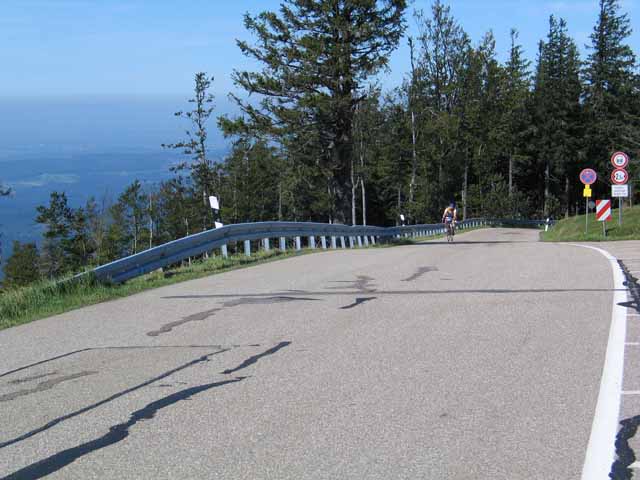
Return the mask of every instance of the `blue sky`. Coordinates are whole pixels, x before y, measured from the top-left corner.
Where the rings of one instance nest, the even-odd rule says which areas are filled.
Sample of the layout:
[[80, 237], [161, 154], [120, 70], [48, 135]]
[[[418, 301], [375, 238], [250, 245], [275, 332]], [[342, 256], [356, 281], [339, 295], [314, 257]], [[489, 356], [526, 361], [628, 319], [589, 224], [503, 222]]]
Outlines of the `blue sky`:
[[[243, 13], [278, 8], [278, 0], [3, 0], [0, 15], [0, 60], [3, 70], [0, 80], [0, 97], [61, 97], [91, 95], [188, 95], [192, 88], [194, 72], [205, 71], [216, 77], [214, 91], [223, 96], [233, 88], [230, 76], [233, 70], [253, 67], [240, 54], [235, 44], [235, 38], [248, 38], [241, 21]], [[548, 15], [553, 14], [566, 18], [571, 33], [582, 50], [597, 17], [597, 0], [484, 0], [455, 0], [450, 2], [454, 15], [476, 42], [487, 29], [493, 29], [501, 57], [507, 52], [510, 27], [517, 28], [528, 56], [534, 59], [537, 43], [546, 33]], [[392, 73], [381, 76], [383, 84], [389, 87], [397, 85], [408, 68], [408, 50], [404, 44], [391, 58]], [[640, 26], [640, 0], [623, 0], [623, 9], [631, 15], [632, 23]], [[640, 32], [634, 32], [630, 42], [636, 52], [640, 53]], [[428, 9], [431, 1], [415, 0], [411, 9]], [[410, 14], [410, 33], [416, 30]]]

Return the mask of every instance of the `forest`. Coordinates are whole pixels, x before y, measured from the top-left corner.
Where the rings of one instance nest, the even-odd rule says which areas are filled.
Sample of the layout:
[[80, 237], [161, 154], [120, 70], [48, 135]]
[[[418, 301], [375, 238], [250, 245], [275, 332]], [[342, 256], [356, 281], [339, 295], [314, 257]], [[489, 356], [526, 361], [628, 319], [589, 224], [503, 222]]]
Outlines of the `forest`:
[[[154, 186], [135, 181], [113, 202], [93, 198], [80, 208], [71, 208], [64, 192], [52, 192], [49, 204], [38, 207], [35, 220], [44, 227], [42, 243], [14, 244], [13, 254], [6, 263], [4, 287], [21, 286], [42, 278], [57, 278], [213, 227], [216, 219], [207, 199], [214, 194], [220, 201], [219, 220], [225, 224], [278, 220], [391, 226], [398, 223], [402, 213], [409, 224], [439, 222], [443, 207], [455, 200], [459, 217], [557, 218], [584, 213], [585, 205], [577, 175], [585, 167], [596, 169], [601, 180], [594, 185], [595, 196], [609, 196], [610, 155], [617, 150], [628, 153], [632, 204], [640, 159], [640, 77], [634, 52], [628, 44], [632, 22], [617, 0], [601, 0], [585, 55], [581, 56], [563, 18], [549, 16], [547, 37], [540, 40], [534, 62], [528, 61], [515, 28], [511, 31], [509, 53], [500, 62], [493, 33], [489, 29], [479, 42], [473, 42], [445, 3], [436, 0], [427, 11], [411, 11], [406, 0], [282, 0], [280, 10], [245, 16], [244, 25], [254, 42], [238, 41], [239, 53], [259, 64], [259, 71], [234, 71], [233, 82], [244, 95], [231, 95], [241, 113], [235, 117], [217, 116], [212, 91], [215, 80], [205, 72], [195, 73], [193, 93], [185, 95], [187, 108], [175, 115], [191, 126], [183, 139], [168, 139], [164, 147], [179, 152], [184, 161], [172, 167], [172, 178]], [[388, 68], [389, 55], [404, 41], [410, 48], [410, 67], [401, 86], [387, 91], [379, 85], [379, 74]], [[207, 138], [212, 129], [220, 129], [231, 143], [228, 155], [220, 161], [210, 157]], [[412, 38], [406, 35], [407, 22], [417, 22], [419, 34]]]

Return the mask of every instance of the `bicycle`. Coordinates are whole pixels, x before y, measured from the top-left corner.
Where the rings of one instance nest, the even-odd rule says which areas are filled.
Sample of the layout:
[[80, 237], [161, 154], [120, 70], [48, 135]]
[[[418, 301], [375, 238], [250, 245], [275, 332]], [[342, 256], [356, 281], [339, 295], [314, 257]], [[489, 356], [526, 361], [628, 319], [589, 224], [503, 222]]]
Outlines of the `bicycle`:
[[454, 241], [455, 229], [455, 225], [453, 221], [445, 221], [445, 226], [446, 232], [447, 242], [452, 242]]

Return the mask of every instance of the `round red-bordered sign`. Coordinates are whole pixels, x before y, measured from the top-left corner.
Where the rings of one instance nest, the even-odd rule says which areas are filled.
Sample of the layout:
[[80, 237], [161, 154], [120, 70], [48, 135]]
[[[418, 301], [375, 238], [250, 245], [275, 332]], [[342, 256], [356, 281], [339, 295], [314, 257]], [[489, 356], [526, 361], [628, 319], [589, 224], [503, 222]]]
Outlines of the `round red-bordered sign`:
[[621, 168], [616, 168], [611, 174], [611, 180], [614, 184], [621, 185], [626, 184], [628, 181], [629, 177], [628, 173], [625, 169]]
[[628, 165], [629, 161], [629, 158], [627, 154], [623, 152], [615, 152], [611, 157], [611, 161], [612, 165], [616, 168], [624, 168]]
[[585, 185], [589, 185], [594, 184], [597, 178], [597, 173], [592, 169], [588, 168], [582, 170], [579, 176], [580, 181]]

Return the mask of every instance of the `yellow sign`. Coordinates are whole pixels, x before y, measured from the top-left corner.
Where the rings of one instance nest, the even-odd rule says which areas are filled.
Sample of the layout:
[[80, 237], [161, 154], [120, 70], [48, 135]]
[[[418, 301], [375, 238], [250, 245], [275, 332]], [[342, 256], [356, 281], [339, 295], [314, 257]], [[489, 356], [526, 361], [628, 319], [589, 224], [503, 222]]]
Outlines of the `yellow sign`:
[[592, 191], [590, 187], [591, 186], [586, 185], [583, 192], [583, 197], [588, 198], [590, 198], [592, 195]]

